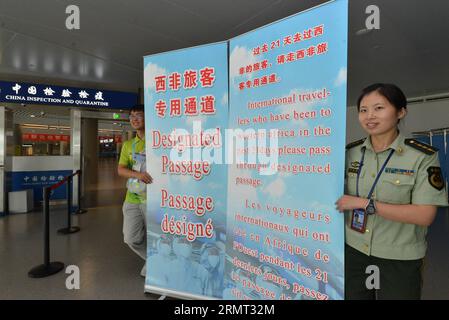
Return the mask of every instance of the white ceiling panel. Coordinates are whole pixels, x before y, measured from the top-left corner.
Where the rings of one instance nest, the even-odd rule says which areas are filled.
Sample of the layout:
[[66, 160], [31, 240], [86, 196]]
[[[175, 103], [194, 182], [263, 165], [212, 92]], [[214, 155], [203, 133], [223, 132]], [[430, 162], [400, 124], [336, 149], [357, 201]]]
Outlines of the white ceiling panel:
[[[228, 39], [324, 2], [324, 0], [95, 0], [0, 0], [0, 80], [47, 82], [57, 84], [129, 91], [135, 91], [143, 85], [142, 74], [142, 57], [146, 55]], [[350, 0], [348, 88], [350, 105], [354, 103], [361, 88], [375, 81], [386, 81], [398, 83], [410, 97], [449, 91], [449, 0]], [[366, 18], [365, 7], [373, 4], [379, 6], [381, 13], [381, 29], [361, 36], [355, 36], [356, 32], [364, 27]], [[72, 4], [79, 5], [81, 15], [81, 30], [70, 31], [65, 28], [66, 6]]]

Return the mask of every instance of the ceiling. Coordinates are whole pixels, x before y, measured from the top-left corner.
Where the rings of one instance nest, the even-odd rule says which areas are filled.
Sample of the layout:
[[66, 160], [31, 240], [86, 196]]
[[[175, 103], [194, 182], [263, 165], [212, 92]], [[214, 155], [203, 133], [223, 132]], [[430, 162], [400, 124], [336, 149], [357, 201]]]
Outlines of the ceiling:
[[[315, 0], [97, 0], [0, 0], [0, 80], [37, 82], [69, 86], [79, 86], [136, 92], [143, 86], [143, 55], [225, 40], [316, 5], [326, 2]], [[449, 0], [350, 0], [349, 52], [348, 83], [349, 104], [353, 105], [361, 88], [373, 82], [393, 82], [402, 87], [409, 98], [445, 92], [449, 92]], [[381, 9], [381, 29], [356, 37], [357, 31], [365, 27], [365, 7], [375, 4]], [[66, 7], [71, 4], [79, 5], [81, 21], [81, 30], [69, 30], [65, 29]]]

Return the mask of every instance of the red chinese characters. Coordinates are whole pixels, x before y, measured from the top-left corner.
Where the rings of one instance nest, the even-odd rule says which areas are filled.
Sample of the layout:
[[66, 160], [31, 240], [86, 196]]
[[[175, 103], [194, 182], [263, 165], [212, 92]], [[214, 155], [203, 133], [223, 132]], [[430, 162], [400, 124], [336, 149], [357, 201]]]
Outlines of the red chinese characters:
[[296, 43], [302, 41], [302, 33], [299, 32], [295, 34], [293, 38], [293, 42]]
[[304, 31], [303, 34], [303, 38], [304, 40], [308, 40], [312, 38], [313, 36], [312, 29], [308, 29]]
[[[168, 89], [167, 87], [167, 75], [159, 75], [154, 78], [155, 84], [155, 89], [156, 93], [166, 92], [167, 89], [174, 91], [178, 91], [182, 87], [185, 89], [193, 89], [198, 87], [198, 81], [201, 87], [205, 88], [212, 87], [215, 81], [215, 69], [212, 67], [206, 67], [198, 71], [196, 70], [185, 70], [183, 74], [176, 72], [171, 73], [168, 77]], [[243, 68], [241, 72], [245, 72]]]
[[240, 67], [239, 70], [239, 75], [247, 74], [252, 72], [256, 72], [262, 69], [267, 69], [268, 67], [268, 60], [262, 60], [264, 61], [257, 62], [250, 65], [248, 65], [244, 67]]
[[305, 50], [303, 49], [296, 51], [296, 59], [299, 60], [304, 59], [305, 57]]
[[[216, 113], [216, 101], [215, 96], [211, 95], [205, 95], [200, 98], [200, 102], [198, 104], [198, 98], [195, 96], [186, 97], [183, 101], [180, 98], [170, 99], [169, 106], [169, 117], [178, 117], [182, 115], [191, 116], [195, 116], [201, 114], [207, 115], [211, 115]], [[166, 114], [167, 110], [167, 104], [164, 100], [160, 100], [156, 102], [155, 107], [156, 112], [159, 117], [164, 118]]]
[[184, 74], [184, 89], [192, 89], [197, 87], [197, 71], [193, 70], [186, 70]]
[[295, 53], [291, 52], [286, 55], [286, 60], [287, 62], [291, 62], [295, 60]]
[[286, 36], [283, 41], [284, 45], [284, 46], [289, 45], [293, 43], [292, 38], [292, 36], [288, 35], [290, 36]]
[[215, 97], [212, 95], [209, 95], [201, 97], [201, 113], [204, 114], [215, 114]]
[[165, 117], [165, 113], [167, 108], [165, 101], [161, 100], [160, 100], [156, 102], [155, 107], [157, 114], [159, 117], [163, 118]]
[[293, 34], [289, 35], [285, 35], [283, 38], [272, 41], [270, 46], [263, 44], [252, 49], [253, 56], [257, 56], [263, 53], [265, 53], [269, 50], [274, 50], [281, 47], [281, 41], [284, 47], [289, 46], [304, 41], [312, 39], [318, 37], [323, 36], [325, 32], [325, 28], [324, 24], [320, 24], [322, 25], [315, 26], [311, 28], [308, 28], [302, 31], [299, 31]]
[[166, 90], [166, 77], [165, 75], [155, 76], [155, 84], [156, 92], [165, 92]]
[[269, 75], [265, 75], [259, 78], [256, 78], [252, 80], [248, 80], [244, 82], [240, 82], [239, 85], [239, 90], [242, 90], [264, 86], [269, 84], [273, 84], [279, 82], [279, 79], [275, 73]]
[[260, 47], [257, 47], [253, 49], [253, 55], [258, 56], [256, 55], [260, 55], [261, 51], [260, 53]]
[[181, 114], [181, 99], [171, 99], [170, 102], [170, 117], [176, 116], [180, 116]]
[[268, 67], [268, 60], [263, 60], [261, 63], [261, 69], [267, 69]]
[[181, 85], [181, 74], [174, 72], [169, 77], [169, 85], [170, 89], [175, 91], [179, 90], [179, 89]]
[[22, 140], [25, 141], [30, 142], [28, 141], [35, 142], [60, 142], [58, 141], [69, 142], [70, 140], [70, 136], [68, 135], [64, 135], [44, 134], [31, 134], [27, 133], [29, 134], [22, 134]]
[[322, 54], [327, 53], [328, 49], [328, 43], [321, 43], [317, 45], [317, 53], [318, 55]]
[[201, 70], [200, 71], [200, 78], [201, 86], [205, 88], [208, 87], [212, 87], [215, 80], [215, 76], [214, 75], [215, 71], [214, 68], [211, 68], [207, 67]]
[[[180, 89], [189, 90], [199, 88], [209, 88], [214, 86], [216, 79], [214, 67], [207, 66], [197, 70], [188, 69], [183, 72], [173, 72], [168, 75], [158, 75], [154, 77], [155, 91], [160, 94], [167, 93], [167, 91], [179, 91]], [[178, 117], [183, 115], [190, 116], [214, 114], [216, 113], [215, 98], [213, 95], [206, 95], [199, 98], [196, 96], [189, 96], [185, 98], [168, 97], [165, 99], [159, 99], [154, 105], [156, 115], [161, 118], [170, 117]], [[241, 68], [241, 74], [245, 72], [245, 68]]]
[[187, 97], [185, 100], [185, 109], [184, 114], [187, 115], [193, 116], [194, 115], [198, 115], [197, 100], [197, 98], [195, 97]]
[[289, 63], [307, 58], [311, 58], [317, 55], [322, 55], [328, 53], [329, 48], [327, 42], [323, 42], [315, 46], [310, 46], [304, 49], [297, 50], [296, 52], [291, 52], [284, 54], [278, 55], [276, 59], [278, 65]]
[[316, 37], [320, 36], [324, 34], [324, 25], [319, 25], [321, 26], [317, 26], [313, 28], [314, 37]]
[[311, 47], [307, 48], [306, 53], [307, 51], [307, 56], [311, 57], [315, 55], [315, 46], [309, 46]]
[[285, 62], [285, 55], [279, 55], [277, 58], [277, 63], [280, 64], [284, 64]]

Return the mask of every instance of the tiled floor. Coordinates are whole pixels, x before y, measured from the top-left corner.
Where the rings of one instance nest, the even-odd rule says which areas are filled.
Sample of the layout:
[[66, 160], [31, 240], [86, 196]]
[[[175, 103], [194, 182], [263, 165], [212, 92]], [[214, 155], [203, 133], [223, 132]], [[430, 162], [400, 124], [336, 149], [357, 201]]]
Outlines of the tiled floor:
[[160, 296], [144, 294], [144, 278], [139, 275], [144, 262], [123, 243], [121, 206], [125, 193], [125, 180], [117, 176], [115, 160], [100, 161], [98, 185], [90, 187], [83, 201], [83, 206], [89, 209], [87, 214], [72, 216], [73, 225], [80, 226], [81, 232], [69, 235], [56, 234], [58, 229], [65, 227], [67, 220], [66, 209], [62, 207], [52, 207], [50, 216], [51, 226], [50, 233], [51, 261], [60, 261], [67, 265], [77, 265], [80, 270], [80, 290], [66, 290], [65, 281], [69, 275], [62, 272], [46, 278], [37, 279], [29, 278], [27, 274], [31, 268], [43, 262], [42, 211], [32, 213], [11, 215], [0, 219], [0, 299], [156, 299]]
[[[103, 163], [102, 173], [99, 178], [97, 195], [87, 200], [88, 214], [73, 216], [73, 225], [81, 226], [81, 232], [69, 235], [59, 235], [56, 231], [66, 225], [66, 212], [64, 208], [51, 208], [51, 261], [62, 261], [66, 265], [77, 265], [80, 269], [80, 290], [67, 290], [65, 284], [68, 274], [62, 272], [46, 278], [38, 279], [29, 278], [27, 274], [31, 268], [42, 263], [43, 259], [42, 244], [43, 240], [42, 229], [42, 215], [40, 211], [32, 213], [12, 215], [0, 218], [0, 300], [5, 299], [158, 299], [159, 295], [144, 294], [144, 278], [139, 275], [143, 261], [124, 244], [122, 238], [122, 220], [121, 205], [124, 196], [123, 181], [116, 176], [113, 163]], [[429, 230], [429, 246], [426, 265], [423, 299], [449, 299], [449, 212], [445, 209], [439, 212], [436, 220]]]

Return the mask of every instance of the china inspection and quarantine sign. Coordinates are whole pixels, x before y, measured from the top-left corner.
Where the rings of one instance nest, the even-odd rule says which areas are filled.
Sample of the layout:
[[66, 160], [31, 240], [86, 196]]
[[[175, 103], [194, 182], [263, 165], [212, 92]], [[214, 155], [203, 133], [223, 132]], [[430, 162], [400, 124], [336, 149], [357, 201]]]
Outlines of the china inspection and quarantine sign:
[[138, 97], [136, 93], [114, 91], [85, 88], [65, 87], [53, 85], [15, 82], [10, 82], [0, 81], [0, 102], [27, 104], [38, 104], [60, 106], [74, 106], [82, 108], [96, 108], [119, 109], [128, 109], [137, 103]]

